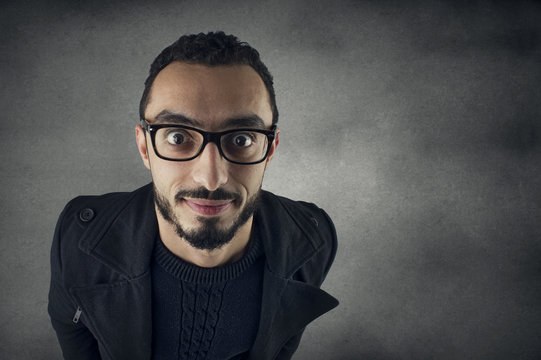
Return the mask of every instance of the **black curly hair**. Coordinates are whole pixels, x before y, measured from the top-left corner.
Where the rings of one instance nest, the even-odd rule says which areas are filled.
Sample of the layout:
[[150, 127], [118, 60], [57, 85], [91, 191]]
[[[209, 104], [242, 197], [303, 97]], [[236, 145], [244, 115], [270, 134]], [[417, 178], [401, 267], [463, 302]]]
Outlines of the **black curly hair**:
[[172, 44], [164, 49], [155, 59], [151, 65], [149, 75], [145, 81], [145, 86], [140, 103], [139, 112], [142, 120], [149, 100], [150, 89], [158, 73], [173, 61], [179, 61], [188, 63], [208, 65], [208, 66], [227, 65], [249, 65], [257, 72], [262, 79], [268, 92], [271, 108], [273, 116], [272, 123], [276, 124], [278, 120], [278, 115], [273, 84], [273, 78], [266, 66], [261, 60], [258, 51], [245, 42], [240, 42], [237, 37], [220, 32], [213, 32], [184, 35]]

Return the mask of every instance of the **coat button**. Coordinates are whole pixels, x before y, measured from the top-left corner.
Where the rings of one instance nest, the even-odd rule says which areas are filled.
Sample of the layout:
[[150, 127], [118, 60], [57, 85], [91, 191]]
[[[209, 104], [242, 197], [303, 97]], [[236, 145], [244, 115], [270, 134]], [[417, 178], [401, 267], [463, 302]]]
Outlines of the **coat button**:
[[89, 208], [84, 208], [86, 209], [81, 210], [79, 214], [79, 216], [80, 220], [84, 222], [88, 222], [94, 218], [95, 214], [93, 210]]

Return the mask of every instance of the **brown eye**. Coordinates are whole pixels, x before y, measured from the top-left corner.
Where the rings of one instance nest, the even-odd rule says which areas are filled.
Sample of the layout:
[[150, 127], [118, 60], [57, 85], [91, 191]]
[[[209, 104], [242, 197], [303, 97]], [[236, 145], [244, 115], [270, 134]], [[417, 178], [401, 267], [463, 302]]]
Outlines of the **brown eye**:
[[252, 145], [252, 137], [247, 134], [238, 134], [234, 136], [231, 139], [233, 145], [239, 147], [248, 147]]
[[180, 132], [172, 132], [167, 135], [167, 140], [170, 144], [174, 145], [178, 145], [183, 144], [186, 140], [186, 135]]

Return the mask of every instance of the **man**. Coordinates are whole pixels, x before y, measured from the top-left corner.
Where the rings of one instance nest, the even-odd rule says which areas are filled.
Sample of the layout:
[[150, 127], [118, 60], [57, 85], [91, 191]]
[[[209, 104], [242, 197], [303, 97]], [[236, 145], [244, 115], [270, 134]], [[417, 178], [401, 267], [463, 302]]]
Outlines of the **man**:
[[331, 265], [336, 251], [336, 236], [333, 224], [325, 212], [312, 204], [293, 201], [261, 190], [262, 178], [279, 144], [278, 115], [271, 76], [256, 50], [231, 35], [217, 32], [184, 36], [163, 51], [152, 64], [140, 104], [141, 123], [135, 129], [137, 145], [144, 165], [151, 171], [152, 183], [133, 192], [80, 197], [71, 201], [62, 212], [55, 231], [51, 255], [51, 285], [49, 297], [49, 313], [65, 359], [289, 359], [297, 348], [304, 328], [313, 320], [336, 306], [339, 302], [319, 288]]

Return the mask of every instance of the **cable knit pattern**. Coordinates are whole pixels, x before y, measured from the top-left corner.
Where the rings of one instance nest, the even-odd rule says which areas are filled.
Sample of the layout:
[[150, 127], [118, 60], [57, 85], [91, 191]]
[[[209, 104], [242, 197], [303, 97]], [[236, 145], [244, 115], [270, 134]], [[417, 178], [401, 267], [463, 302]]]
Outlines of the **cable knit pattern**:
[[259, 319], [263, 265], [262, 248], [257, 240], [253, 239], [244, 255], [239, 261], [216, 268], [202, 268], [186, 262], [172, 254], [161, 241], [157, 241], [152, 268], [153, 292], [153, 359], [226, 359], [241, 358], [249, 349], [255, 338]]

